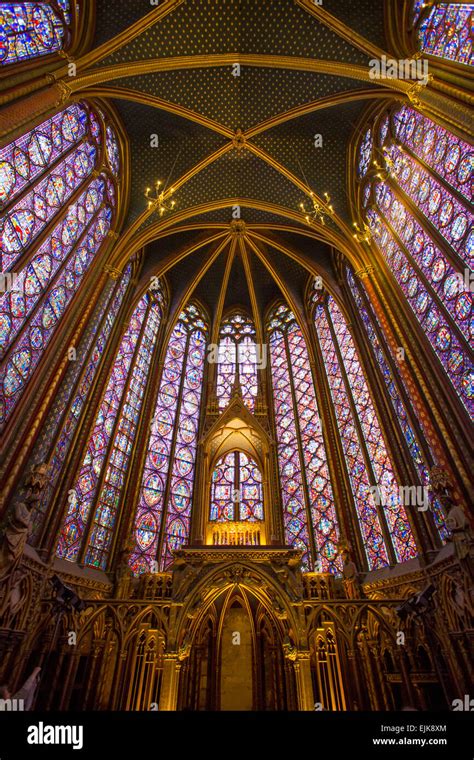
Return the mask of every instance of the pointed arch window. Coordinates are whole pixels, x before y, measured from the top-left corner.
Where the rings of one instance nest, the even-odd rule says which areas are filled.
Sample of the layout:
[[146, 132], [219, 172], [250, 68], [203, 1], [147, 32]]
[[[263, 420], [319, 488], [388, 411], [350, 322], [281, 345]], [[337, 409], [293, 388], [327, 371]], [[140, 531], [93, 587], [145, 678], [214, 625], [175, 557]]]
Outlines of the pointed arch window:
[[[403, 199], [405, 195], [422, 213], [426, 220], [425, 226], [429, 230], [431, 224], [466, 265], [472, 264], [472, 256], [474, 249], [472, 217], [463, 200], [458, 201], [450, 189], [445, 188], [437, 178], [433, 177], [429, 171], [421, 166], [417, 160], [396, 144], [382, 146], [386, 161], [390, 168], [390, 175], [399, 187], [398, 198]], [[395, 225], [406, 215], [407, 220], [412, 220], [412, 215], [406, 210], [410, 206], [405, 202], [405, 213], [396, 206], [402, 201], [397, 199], [390, 203], [385, 202], [387, 209], [392, 212], [392, 220]], [[413, 234], [410, 227], [405, 235]]]
[[413, 0], [413, 21], [416, 26], [416, 34], [419, 47], [423, 53], [468, 65], [473, 63], [472, 20], [473, 8], [472, 3], [427, 3], [420, 0]]
[[115, 181], [108, 161], [103, 159], [102, 145], [106, 129], [114, 130], [105, 118], [86, 103], [78, 103], [68, 107], [0, 150], [0, 203], [2, 210], [0, 225], [0, 253], [2, 277], [0, 298], [0, 426], [4, 426], [21, 396], [51, 339], [88, 271], [114, 221], [116, 201]]
[[[368, 387], [355, 344], [343, 314], [333, 297], [321, 293], [319, 288], [313, 291], [314, 322], [333, 402], [337, 422], [345, 457], [361, 533], [370, 570], [391, 563], [395, 557], [396, 562], [404, 562], [416, 556], [416, 546], [388, 450], [382, 433], [382, 429]], [[371, 487], [377, 487], [379, 491], [371, 491]]]
[[278, 458], [284, 517], [285, 537], [288, 544], [303, 551], [303, 565], [308, 570], [319, 565], [323, 571], [337, 572], [340, 566], [337, 557], [338, 525], [318, 407], [307, 347], [301, 330], [293, 314], [286, 305], [281, 305], [271, 314], [268, 325], [273, 395], [278, 446]]
[[157, 568], [166, 569], [173, 560], [172, 551], [185, 543], [189, 535], [197, 442], [208, 326], [197, 306], [190, 304], [181, 312], [168, 345], [152, 421], [134, 526], [135, 546], [131, 554], [130, 567], [137, 574]]
[[[388, 397], [393, 407], [394, 415], [401, 429], [407, 447], [419, 476], [422, 485], [428, 487], [430, 482], [429, 475], [429, 468], [435, 461], [432, 452], [430, 451], [431, 462], [428, 463], [418, 442], [410, 416], [414, 414], [408, 399], [404, 401], [400, 392], [401, 378], [395, 368], [394, 363], [389, 361], [387, 347], [384, 341], [379, 338], [379, 324], [367, 298], [365, 298], [360, 285], [356, 280], [352, 271], [346, 266], [346, 278], [359, 315], [374, 353], [375, 358], [388, 391]], [[446, 540], [448, 535], [442, 506], [438, 500], [434, 499], [432, 503], [433, 515], [436, 526], [442, 539]], [[425, 444], [429, 447], [427, 440]]]
[[41, 501], [32, 512], [32, 527], [28, 542], [35, 546], [43, 524], [43, 520], [54, 493], [57, 482], [62, 471], [76, 431], [86, 407], [87, 400], [118, 315], [131, 278], [131, 265], [127, 265], [123, 275], [116, 285], [111, 280], [105, 291], [77, 349], [76, 361], [71, 362], [33, 451], [31, 464], [37, 464], [48, 461], [50, 465], [49, 480]]
[[143, 296], [134, 310], [115, 357], [80, 467], [68, 498], [69, 504], [58, 547], [58, 556], [71, 561], [83, 560], [85, 564], [106, 569], [120, 506], [151, 362], [163, 313], [163, 299], [161, 290], [157, 288]]
[[255, 337], [255, 328], [253, 322], [244, 314], [236, 313], [223, 320], [219, 334], [217, 388], [220, 409], [225, 408], [230, 401], [237, 375], [242, 393], [242, 397], [245, 404], [250, 410], [254, 409], [255, 401], [258, 391], [257, 366], [257, 349]]
[[0, 2], [0, 65], [4, 66], [47, 55], [64, 50], [68, 47], [72, 31], [72, 22], [75, 5], [74, 0], [41, 0], [41, 2]]
[[218, 460], [212, 474], [211, 483], [211, 496], [210, 521], [259, 521], [264, 519], [263, 506], [263, 487], [261, 471], [255, 460], [243, 452], [239, 451], [232, 451]]
[[408, 106], [401, 106], [379, 116], [378, 145], [374, 148], [376, 167], [361, 184], [361, 200], [364, 216], [373, 238], [399, 285], [462, 403], [472, 417], [474, 413], [474, 376], [471, 345], [472, 339], [473, 296], [472, 292], [474, 237], [472, 208], [470, 204], [474, 165], [472, 147]]
[[[394, 110], [391, 116], [392, 132], [391, 143], [396, 145], [428, 167], [449, 184], [451, 188], [462, 194], [468, 201], [472, 201], [473, 150], [472, 146], [443, 127], [435, 123], [427, 117], [419, 113], [409, 106], [404, 105]], [[387, 130], [382, 134], [381, 145], [385, 146], [388, 133], [388, 117], [386, 117]]]

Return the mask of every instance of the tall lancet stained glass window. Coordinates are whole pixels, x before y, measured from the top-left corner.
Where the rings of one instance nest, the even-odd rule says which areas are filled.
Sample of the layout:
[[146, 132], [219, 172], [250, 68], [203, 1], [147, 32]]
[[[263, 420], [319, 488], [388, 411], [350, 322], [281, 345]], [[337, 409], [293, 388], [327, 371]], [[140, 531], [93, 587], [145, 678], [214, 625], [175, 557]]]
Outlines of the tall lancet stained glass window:
[[15, 408], [69, 306], [77, 294], [114, 221], [116, 201], [115, 175], [113, 166], [102, 147], [107, 129], [113, 132], [113, 127], [104, 116], [86, 103], [76, 103], [61, 111], [4, 147], [0, 149], [0, 266], [3, 281], [0, 298], [0, 427], [5, 425]]
[[0, 2], [0, 66], [6, 66], [27, 60], [59, 52], [68, 48], [70, 39], [72, 35], [72, 24], [75, 7], [75, 0], [59, 0], [55, 1], [42, 0], [31, 2]]
[[338, 427], [352, 489], [362, 540], [366, 553], [369, 568], [373, 569], [390, 563], [407, 561], [416, 555], [416, 546], [393, 466], [356, 348], [345, 318], [334, 298], [317, 289], [313, 293], [314, 322], [333, 402]]
[[[405, 442], [422, 485], [428, 488], [430, 480], [428, 471], [435, 461], [427, 440], [424, 441], [429, 450], [429, 462], [417, 439], [413, 422], [414, 411], [409, 401], [409, 393], [405, 392], [405, 400], [400, 386], [404, 387], [401, 376], [397, 370], [396, 357], [391, 355], [388, 346], [381, 336], [379, 323], [363, 290], [361, 282], [357, 282], [352, 270], [346, 267], [346, 277], [358, 313], [365, 330], [375, 358], [386, 386], [389, 398], [393, 408], [394, 416], [400, 426]], [[446, 539], [448, 534], [446, 528], [444, 515], [442, 507], [438, 500], [434, 498], [432, 505], [434, 521], [442, 539]], [[423, 427], [423, 420], [417, 419], [418, 423]]]
[[235, 313], [224, 320], [221, 326], [219, 335], [217, 384], [217, 393], [220, 409], [225, 408], [230, 400], [238, 379], [244, 403], [249, 409], [253, 410], [258, 390], [257, 365], [260, 359], [257, 355], [257, 349], [254, 324], [247, 316], [241, 313]]
[[[427, 336], [427, 351], [434, 350], [461, 402], [472, 417], [474, 413], [474, 378], [472, 349], [473, 331], [473, 266], [474, 238], [472, 204], [473, 151], [469, 144], [405, 104], [379, 116], [372, 149], [372, 162], [362, 179], [359, 170], [358, 177], [363, 215], [374, 240], [404, 295], [413, 314]], [[359, 165], [366, 165], [366, 145], [360, 144]]]
[[171, 335], [166, 353], [147, 446], [147, 452], [143, 471], [134, 527], [135, 544], [130, 559], [130, 565], [135, 575], [158, 568], [166, 569], [172, 561], [172, 550], [179, 548], [188, 539], [190, 524], [196, 452], [208, 327], [198, 307], [191, 302], [181, 313]]
[[451, 3], [431, 3], [421, 0], [414, 0], [412, 13], [419, 48], [423, 53], [466, 65], [473, 64], [473, 49], [472, 28], [474, 8], [472, 3], [465, 2]]
[[303, 564], [307, 571], [319, 567], [324, 571], [337, 572], [340, 567], [337, 556], [338, 525], [325, 445], [307, 347], [301, 330], [293, 314], [285, 305], [281, 305], [271, 314], [268, 325], [272, 382], [278, 449], [278, 459], [284, 518], [285, 538], [290, 545], [303, 551]]
[[263, 521], [263, 488], [261, 471], [255, 460], [244, 452], [238, 451], [232, 451], [218, 460], [213, 471], [211, 481], [211, 494], [210, 521]]
[[129, 264], [117, 284], [111, 279], [107, 284], [93, 316], [90, 320], [76, 351], [76, 360], [71, 362], [65, 375], [34, 448], [31, 463], [36, 464], [46, 461], [50, 462], [49, 480], [40, 502], [32, 509], [31, 532], [28, 540], [34, 545], [39, 538], [44, 518], [47, 513], [67, 457], [73, 443], [74, 437], [86, 408], [90, 390], [97, 375], [130, 281], [132, 268]]
[[149, 373], [163, 312], [163, 299], [160, 289], [156, 288], [142, 297], [135, 308], [119, 345], [73, 487], [69, 491], [67, 512], [58, 547], [58, 556], [71, 561], [83, 561], [86, 565], [106, 569], [113, 537], [117, 522]]

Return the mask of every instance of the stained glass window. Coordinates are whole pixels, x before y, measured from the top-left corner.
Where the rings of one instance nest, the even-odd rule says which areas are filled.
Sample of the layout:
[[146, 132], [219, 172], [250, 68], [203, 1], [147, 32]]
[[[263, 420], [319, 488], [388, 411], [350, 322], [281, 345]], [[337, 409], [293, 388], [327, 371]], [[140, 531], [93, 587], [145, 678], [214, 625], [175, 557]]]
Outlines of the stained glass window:
[[385, 148], [386, 154], [386, 160], [390, 165], [393, 178], [401, 189], [408, 195], [425, 217], [436, 229], [465, 263], [471, 266], [474, 262], [474, 240], [473, 219], [472, 215], [463, 202], [457, 200], [449, 190], [443, 187], [439, 180], [422, 167], [414, 158], [410, 156], [397, 145], [393, 144]]
[[454, 61], [463, 64], [473, 64], [472, 20], [473, 8], [472, 3], [437, 3], [430, 8], [421, 17], [422, 7], [418, 0], [415, 1], [414, 20], [419, 22], [417, 28], [417, 35], [420, 48], [424, 53]]
[[386, 166], [383, 174], [379, 168], [367, 174], [367, 180], [362, 189], [362, 203], [368, 225], [378, 246], [465, 408], [472, 416], [474, 412], [474, 376], [472, 359], [473, 319], [472, 273], [474, 242], [473, 219], [471, 207], [474, 155], [470, 145], [405, 104], [382, 116], [378, 147], [380, 164]]
[[337, 555], [338, 526], [325, 446], [307, 348], [303, 335], [293, 314], [286, 306], [278, 306], [271, 316], [268, 327], [269, 333], [271, 369], [278, 448], [278, 457], [284, 517], [285, 537], [288, 544], [303, 551], [303, 566], [308, 570], [319, 566], [324, 571], [336, 572], [340, 568]]
[[135, 574], [150, 571], [155, 567], [166, 569], [172, 561], [172, 550], [178, 548], [186, 541], [189, 534], [198, 428], [207, 335], [207, 326], [198, 308], [190, 303], [180, 315], [169, 341], [153, 416], [135, 521], [135, 546], [131, 554], [130, 565]]
[[[387, 184], [381, 182], [374, 185], [374, 195], [377, 209], [384, 217], [392, 231], [395, 239], [399, 240], [404, 264], [401, 280], [402, 288], [410, 299], [417, 297], [415, 302], [420, 314], [425, 310], [419, 306], [427, 306], [427, 292], [448, 311], [468, 342], [471, 338], [471, 317], [472, 297], [465, 289], [462, 276], [451, 264], [449, 259], [438, 245], [437, 246], [413, 215], [409, 213]], [[426, 286], [419, 289], [418, 282]]]
[[70, 106], [0, 150], [0, 204], [4, 212], [0, 224], [0, 247], [1, 269], [4, 274], [0, 303], [0, 425], [4, 425], [22, 394], [56, 329], [82, 282], [112, 225], [116, 200], [114, 185], [109, 168], [99, 162], [101, 133], [97, 113], [84, 102]]
[[[314, 313], [314, 320], [333, 400], [341, 441], [344, 451], [369, 568], [375, 568], [389, 563], [388, 535], [391, 541], [397, 562], [407, 561], [416, 555], [416, 547], [391, 460], [352, 336], [340, 308], [331, 296], [322, 296], [319, 289]], [[369, 489], [375, 486], [379, 488], [378, 492]]]
[[114, 289], [112, 280], [108, 284], [76, 352], [76, 360], [71, 363], [47, 418], [33, 452], [31, 464], [38, 464], [47, 460], [50, 465], [49, 482], [41, 501], [33, 512], [32, 525], [29, 541], [34, 545], [41, 529], [43, 520], [54, 493], [56, 485], [86, 405], [88, 395], [105, 351], [131, 276], [131, 266], [127, 265], [123, 276]]
[[358, 170], [358, 174], [361, 178], [366, 174], [371, 160], [372, 154], [372, 132], [370, 128], [368, 128], [365, 133], [362, 140], [359, 149]]
[[117, 175], [119, 170], [119, 148], [117, 139], [114, 130], [108, 125], [106, 132], [106, 147], [108, 160], [111, 168], [114, 174]]
[[[0, 149], [0, 209], [4, 208], [7, 203], [11, 203], [20, 192], [47, 169], [55, 165], [87, 136], [88, 113], [83, 105], [75, 103], [47, 120], [31, 131]], [[6, 264], [2, 259], [2, 265]]]
[[90, 537], [84, 563], [105, 569], [123, 489], [138, 422], [154, 346], [161, 317], [161, 310], [156, 307], [151, 310], [145, 325], [140, 348], [130, 376], [128, 389], [115, 432], [109, 455], [109, 460], [101, 490], [99, 494]]
[[[1, 269], [8, 272], [34, 240], [59, 213], [78, 186], [92, 173], [96, 163], [98, 142], [89, 129], [88, 111], [81, 105], [67, 109], [4, 148], [0, 151], [0, 196], [3, 212], [0, 228], [1, 238]], [[19, 193], [28, 187], [32, 188], [15, 201]]]
[[[154, 290], [152, 296], [149, 292], [141, 298], [132, 315], [117, 352], [76, 479], [69, 493], [69, 504], [58, 547], [58, 556], [71, 561], [78, 561], [81, 555], [85, 555], [85, 563], [105, 569], [123, 489], [125, 476], [129, 465], [132, 446], [137, 427], [148, 373], [162, 315], [162, 299], [159, 290]], [[96, 503], [95, 513], [91, 512]]]
[[[458, 338], [443, 309], [430, 296], [423, 284], [407, 262], [403, 252], [385, 223], [376, 211], [369, 210], [367, 217], [375, 241], [385, 257], [395, 277], [405, 293], [408, 302], [420, 324], [424, 330], [431, 345], [442, 364], [459, 397], [472, 417], [474, 417], [474, 370], [469, 351]], [[409, 279], [412, 284], [412, 291], [408, 287]]]
[[71, 18], [71, 6], [69, 0], [60, 0], [56, 3], [42, 1], [40, 2], [18, 2], [12, 3], [0, 2], [0, 65], [6, 65], [57, 52], [64, 49]]
[[211, 496], [210, 519], [216, 521], [254, 521], [263, 520], [263, 489], [261, 472], [256, 462], [249, 456], [243, 452], [233, 451], [218, 460], [212, 474], [211, 483]]
[[244, 402], [252, 411], [258, 390], [257, 369], [257, 348], [255, 340], [255, 329], [252, 321], [242, 314], [237, 313], [227, 318], [221, 326], [219, 337], [218, 358], [217, 391], [220, 408], [224, 408], [229, 403], [234, 387], [237, 373]]
[[[39, 249], [24, 269], [16, 275], [14, 288], [1, 298], [0, 305], [5, 322], [2, 334], [2, 347], [10, 344], [28, 319], [50, 282], [54, 280], [54, 276], [60, 268], [76, 242], [92, 221], [100, 206], [106, 201], [105, 192], [105, 177], [102, 176], [92, 182], [88, 189], [84, 191], [76, 203], [71, 205], [65, 218], [54, 230], [52, 234]], [[84, 261], [87, 255], [84, 251], [83, 255]]]
[[417, 23], [416, 22], [420, 16], [425, 4], [425, 0], [414, 0], [413, 2], [413, 6], [412, 13], [413, 23]]
[[[403, 400], [399, 389], [401, 378], [387, 356], [387, 348], [384, 342], [379, 339], [376, 327], [378, 323], [369, 303], [363, 296], [362, 291], [351, 270], [346, 268], [346, 277], [360, 317], [366, 332], [387, 389], [389, 398], [393, 408], [394, 416], [398, 423], [418, 474], [422, 485], [427, 488], [430, 484], [429, 470], [435, 461], [432, 452], [430, 463], [427, 462], [419, 445], [407, 408], [413, 416], [413, 411], [409, 402]], [[447, 533], [443, 511], [441, 504], [436, 498], [432, 504], [435, 523], [442, 539], [446, 539]]]
[[[392, 112], [393, 137], [410, 154], [415, 156], [441, 177], [468, 200], [472, 201], [472, 182], [474, 170], [474, 151], [471, 145], [405, 104]], [[384, 145], [388, 132], [388, 114], [384, 119], [387, 129], [380, 143]]]

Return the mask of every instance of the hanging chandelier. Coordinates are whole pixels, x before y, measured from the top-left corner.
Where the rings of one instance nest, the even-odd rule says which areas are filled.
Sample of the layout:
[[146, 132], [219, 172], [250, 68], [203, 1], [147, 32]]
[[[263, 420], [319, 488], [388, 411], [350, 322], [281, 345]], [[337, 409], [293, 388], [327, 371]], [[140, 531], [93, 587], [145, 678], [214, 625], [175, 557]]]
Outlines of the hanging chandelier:
[[163, 189], [161, 192], [160, 188], [163, 182], [158, 180], [155, 184], [155, 189], [154, 187], [155, 196], [151, 195], [152, 191], [150, 187], [146, 187], [145, 196], [148, 202], [148, 209], [152, 211], [157, 211], [161, 217], [167, 212], [171, 212], [175, 205], [175, 200], [171, 201], [169, 197], [174, 192], [174, 188], [172, 186], [167, 192]]
[[305, 219], [308, 224], [317, 223], [325, 225], [326, 219], [334, 215], [335, 212], [333, 207], [330, 202], [331, 198], [327, 192], [323, 193], [326, 201], [325, 204], [319, 200], [313, 191], [310, 191], [309, 195], [313, 206], [311, 210], [307, 211], [304, 203], [300, 203], [300, 208], [305, 215]]

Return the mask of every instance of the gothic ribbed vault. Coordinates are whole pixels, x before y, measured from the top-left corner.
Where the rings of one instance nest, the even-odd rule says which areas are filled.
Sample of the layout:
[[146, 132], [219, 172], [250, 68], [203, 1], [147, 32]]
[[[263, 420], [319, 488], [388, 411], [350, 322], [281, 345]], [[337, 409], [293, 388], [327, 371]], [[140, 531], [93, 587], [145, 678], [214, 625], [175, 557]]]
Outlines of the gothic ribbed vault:
[[[470, 14], [466, 3], [413, 0], [56, 0], [0, 2], [0, 428], [7, 442], [0, 468], [0, 681], [33, 689], [37, 664], [44, 670], [37, 705], [44, 709], [196, 710], [348, 710], [445, 709], [470, 688], [469, 648], [472, 644], [474, 542], [468, 512], [472, 497], [472, 416], [474, 400], [471, 327], [473, 230], [469, 191], [473, 173]], [[378, 73], [394, 55], [395, 76]], [[406, 56], [417, 76], [406, 77]]]
[[[214, 317], [220, 299], [226, 310], [235, 304], [253, 306], [259, 324], [268, 305], [288, 287], [300, 305], [309, 271], [320, 270], [337, 289], [331, 246], [341, 235], [349, 246], [352, 218], [347, 185], [349, 152], [360, 118], [370, 99], [384, 95], [384, 88], [352, 73], [345, 74], [344, 68], [367, 66], [369, 53], [336, 26], [352, 27], [382, 49], [386, 43], [382, 9], [366, 1], [355, 11], [336, 3], [326, 9], [335, 16], [331, 24], [322, 23], [308, 2], [257, 0], [195, 0], [181, 3], [167, 15], [96, 65], [101, 81], [87, 84], [84, 94], [106, 96], [122, 120], [130, 145], [131, 181], [127, 224], [137, 221], [146, 206], [144, 191], [161, 179], [167, 192], [173, 187], [174, 211], [165, 215], [170, 234], [145, 244], [142, 283], [163, 261], [174, 259], [167, 275], [177, 296], [176, 286], [200, 297]], [[106, 0], [97, 9], [95, 45], [105, 43], [143, 18], [143, 10], [130, 0], [119, 3]], [[226, 246], [211, 267], [196, 277], [195, 261], [219, 242], [206, 244], [205, 235], [214, 236], [216, 224], [224, 231], [237, 217], [247, 225], [249, 234], [231, 254]], [[325, 220], [334, 237], [330, 238], [321, 224], [310, 230], [299, 205], [308, 202], [309, 191], [323, 199], [328, 192], [336, 215]], [[326, 73], [304, 69], [316, 59], [343, 65], [337, 72]], [[170, 70], [146, 71], [148, 62], [169, 58]], [[198, 255], [191, 254], [192, 263], [175, 256], [198, 243], [203, 243]], [[225, 279], [225, 257], [235, 257], [230, 278]], [[157, 221], [155, 215], [142, 220], [140, 232]], [[252, 230], [267, 239], [252, 240]], [[315, 145], [320, 134], [323, 145]], [[188, 232], [188, 223], [197, 227]], [[173, 220], [178, 213], [183, 221]]]

